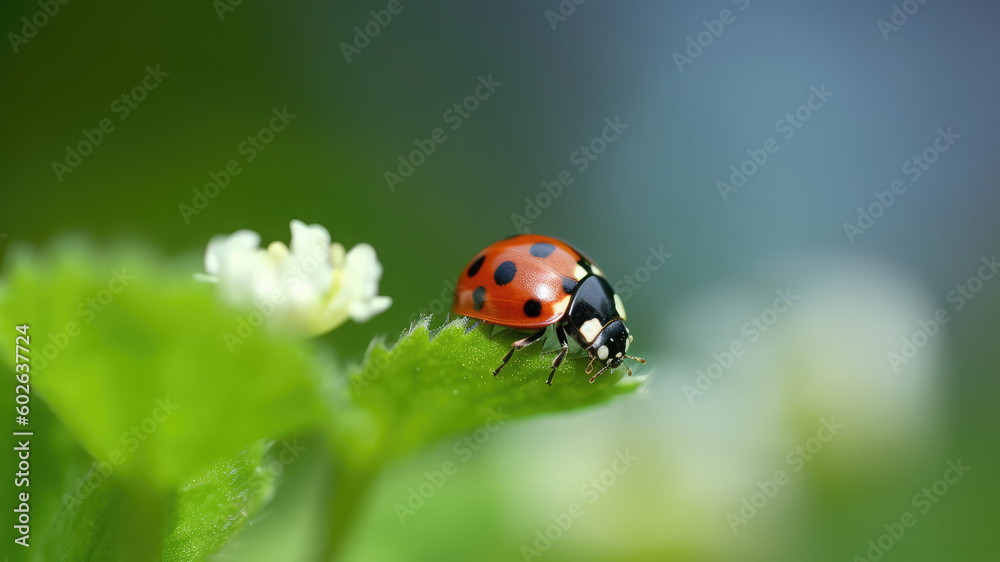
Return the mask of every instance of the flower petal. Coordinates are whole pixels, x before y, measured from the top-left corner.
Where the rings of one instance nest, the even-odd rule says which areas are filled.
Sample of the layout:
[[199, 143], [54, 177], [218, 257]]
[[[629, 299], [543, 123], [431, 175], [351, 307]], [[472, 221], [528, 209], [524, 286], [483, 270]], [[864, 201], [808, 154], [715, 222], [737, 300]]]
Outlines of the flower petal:
[[392, 303], [391, 297], [385, 296], [376, 296], [368, 300], [360, 301], [353, 301], [350, 305], [349, 316], [356, 322], [363, 323], [384, 311], [390, 307]]
[[197, 275], [197, 279], [216, 282], [221, 296], [233, 305], [247, 307], [270, 303], [268, 323], [290, 331], [315, 335], [330, 331], [350, 319], [363, 322], [387, 309], [393, 303], [391, 298], [378, 295], [378, 284], [383, 271], [374, 249], [369, 244], [358, 244], [347, 253], [342, 245], [330, 242], [330, 235], [326, 228], [294, 220], [290, 223], [291, 243], [273, 242], [264, 249], [260, 249], [260, 237], [252, 231], [242, 230], [228, 236], [217, 236], [210, 241], [205, 258], [206, 275]]
[[260, 245], [260, 237], [256, 232], [243, 229], [229, 235], [219, 235], [212, 238], [208, 245], [204, 260], [204, 266], [207, 273], [216, 276], [220, 270], [222, 262], [229, 256], [235, 253], [243, 253], [255, 250]]
[[292, 253], [300, 256], [315, 255], [315, 251], [319, 249], [324, 252], [329, 247], [331, 242], [330, 235], [327, 229], [318, 224], [308, 225], [299, 220], [291, 220], [290, 227], [292, 235], [290, 247]]

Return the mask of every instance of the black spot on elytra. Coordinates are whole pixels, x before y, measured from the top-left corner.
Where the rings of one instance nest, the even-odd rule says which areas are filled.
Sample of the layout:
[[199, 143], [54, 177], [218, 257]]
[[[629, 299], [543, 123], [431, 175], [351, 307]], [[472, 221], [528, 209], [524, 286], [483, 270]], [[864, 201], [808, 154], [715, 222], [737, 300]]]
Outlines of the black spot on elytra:
[[472, 277], [476, 275], [482, 266], [485, 260], [486, 256], [485, 254], [481, 256], [471, 264], [468, 270], [468, 277]]
[[511, 261], [505, 261], [498, 266], [494, 272], [494, 279], [497, 285], [502, 286], [511, 282], [515, 277], [517, 270], [515, 263]]
[[473, 302], [474, 310], [478, 311], [482, 309], [484, 305], [486, 296], [486, 291], [485, 287], [481, 286], [476, 288], [473, 292]]
[[541, 304], [538, 300], [530, 299], [525, 302], [523, 309], [526, 316], [533, 318], [537, 317], [541, 314], [542, 308]]
[[529, 252], [532, 256], [540, 258], [545, 258], [555, 251], [556, 247], [549, 243], [543, 242], [539, 242], [534, 244], [529, 248]]
[[570, 294], [574, 291], [578, 284], [578, 283], [575, 279], [563, 277], [562, 281], [562, 285], [563, 289], [566, 294]]

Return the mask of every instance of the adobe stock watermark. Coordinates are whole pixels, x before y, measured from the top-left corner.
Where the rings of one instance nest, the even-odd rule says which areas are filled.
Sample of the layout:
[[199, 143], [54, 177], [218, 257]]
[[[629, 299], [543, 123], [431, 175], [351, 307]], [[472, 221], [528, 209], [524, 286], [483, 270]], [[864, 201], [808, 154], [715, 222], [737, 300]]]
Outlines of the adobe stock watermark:
[[831, 440], [846, 426], [836, 422], [835, 417], [820, 418], [820, 425], [816, 432], [803, 443], [792, 448], [784, 455], [785, 465], [775, 471], [771, 477], [763, 481], [758, 480], [756, 484], [757, 489], [748, 496], [744, 496], [739, 499], [740, 506], [736, 512], [727, 512], [725, 519], [734, 535], [738, 534], [740, 527], [746, 525], [776, 497], [780, 490], [789, 484], [792, 475], [798, 473], [805, 467], [806, 463], [816, 457]]
[[439, 295], [435, 298], [426, 306], [420, 307], [415, 313], [411, 314], [408, 320], [411, 324], [416, 321], [421, 317], [429, 314], [433, 315], [442, 314], [450, 310], [454, 297], [454, 293], [456, 286], [456, 280], [453, 278], [442, 280], [443, 288]]
[[[971, 467], [964, 465], [961, 458], [947, 461], [945, 470], [941, 478], [935, 481], [912, 496], [911, 503], [914, 509], [919, 510], [919, 515], [925, 515], [950, 491], [951, 487], [961, 481]], [[901, 540], [905, 537], [907, 530], [914, 527], [917, 522], [917, 516], [910, 510], [903, 512], [898, 518], [883, 525], [885, 532], [866, 543], [867, 549], [862, 555], [854, 555], [851, 562], [877, 562]]]
[[623, 278], [612, 283], [612, 287], [617, 295], [621, 298], [623, 302], [627, 302], [636, 292], [652, 278], [652, 274], [661, 269], [666, 262], [674, 254], [665, 252], [662, 243], [659, 247], [649, 246], [649, 253], [643, 265], [637, 266], [630, 274], [626, 274]]
[[[266, 464], [261, 464], [258, 471], [248, 480], [248, 488], [252, 490], [263, 491], [267, 485], [268, 478], [280, 476], [286, 468], [295, 462], [307, 448], [299, 445], [297, 439], [293, 439], [290, 443], [288, 440], [282, 440], [279, 452], [273, 453], [273, 458]], [[273, 448], [275, 444], [273, 442], [269, 448]]]
[[[449, 138], [443, 126], [432, 129], [428, 137], [423, 139], [414, 139], [413, 143], [417, 147], [405, 155], [399, 154], [397, 159], [398, 163], [395, 174], [390, 170], [386, 170], [383, 175], [391, 192], [395, 192], [397, 184], [403, 183], [415, 173], [416, 169], [423, 165], [430, 156], [434, 154], [438, 147]], [[481, 75], [477, 77], [477, 84], [472, 93], [444, 110], [442, 114], [442, 119], [446, 125], [450, 125], [451, 131], [456, 131], [480, 108], [481, 103], [489, 99], [503, 83], [494, 81], [491, 73], [485, 77]]]
[[[883, 216], [895, 203], [897, 198], [905, 194], [909, 186], [902, 179], [895, 179], [889, 186], [888, 190], [873, 192], [874, 201], [866, 206], [857, 208], [857, 217], [853, 222], [849, 221], [843, 223], [843, 230], [849, 242], [853, 245], [857, 237], [864, 234], [873, 227], [877, 219]], [[909, 185], [915, 184], [938, 161], [942, 154], [949, 150], [962, 135], [952, 131], [952, 126], [937, 128], [935, 137], [929, 146], [918, 154], [914, 154], [901, 165], [901, 173], [909, 180]]]
[[264, 127], [247, 137], [236, 146], [236, 153], [243, 158], [230, 160], [218, 171], [209, 171], [208, 175], [211, 180], [201, 188], [192, 188], [193, 196], [190, 204], [180, 203], [178, 209], [185, 224], [190, 224], [192, 216], [197, 216], [225, 189], [230, 185], [231, 181], [243, 171], [243, 165], [248, 164], [253, 161], [275, 140], [277, 133], [283, 132], [297, 115], [289, 112], [286, 105], [279, 109], [275, 106], [271, 111], [272, 116]]
[[549, 25], [551, 30], [555, 31], [558, 25], [567, 21], [569, 17], [575, 13], [578, 6], [584, 4], [587, 0], [559, 0], [555, 10], [551, 9], [547, 9], [544, 13], [544, 17]]
[[268, 318], [272, 316], [276, 308], [284, 304], [285, 300], [285, 292], [280, 289], [275, 289], [267, 296], [253, 300], [253, 310], [237, 318], [236, 325], [234, 332], [223, 332], [222, 337], [227, 349], [231, 354], [235, 351], [237, 346], [244, 344]]
[[[96, 148], [102, 144], [106, 137], [116, 130], [116, 123], [108, 116], [98, 121], [97, 126], [92, 129], [85, 129], [81, 131], [82, 139], [74, 144], [65, 146], [66, 152], [65, 157], [61, 160], [52, 160], [51, 167], [58, 181], [62, 182], [65, 175], [71, 173], [82, 163], [83, 159], [93, 153]], [[138, 105], [146, 99], [150, 92], [156, 89], [170, 74], [161, 70], [159, 63], [155, 67], [145, 66], [146, 73], [135, 87], [115, 98], [110, 104], [110, 111], [115, 114], [119, 122], [127, 119]]]
[[225, 16], [235, 11], [235, 9], [243, 3], [243, 0], [212, 0], [212, 7], [218, 17], [220, 22], [224, 21]]
[[[266, 492], [271, 482], [283, 473], [285, 469], [297, 460], [307, 448], [299, 445], [297, 439], [290, 441], [282, 440], [280, 449], [276, 452], [271, 453], [277, 444], [273, 442], [268, 444], [271, 459], [265, 463], [265, 459], [257, 466], [252, 476], [248, 479], [246, 488], [248, 492], [262, 494]], [[234, 502], [234, 506], [237, 510], [235, 516], [241, 519], [249, 517], [245, 503]], [[241, 493], [237, 497], [245, 501], [251, 496], [247, 493]]]
[[342, 41], [339, 46], [344, 57], [349, 65], [352, 61], [352, 57], [361, 54], [364, 49], [370, 45], [372, 40], [378, 36], [392, 21], [394, 16], [400, 14], [405, 7], [401, 0], [389, 0], [383, 9], [369, 11], [371, 18], [366, 22], [353, 28], [354, 34], [351, 41]]
[[892, 33], [898, 32], [909, 20], [911, 16], [915, 15], [924, 4], [926, 4], [927, 0], [904, 0], [901, 4], [892, 4], [891, 11], [888, 20], [882, 19], [877, 20], [876, 24], [885, 42], [888, 42]]
[[352, 374], [351, 379], [352, 391], [359, 396], [363, 388], [370, 385], [381, 376], [382, 372], [389, 366], [390, 362], [387, 353], [380, 352], [371, 356], [367, 362], [363, 371], [359, 373]]
[[[363, 388], [369, 386], [378, 379], [390, 363], [388, 352], [383, 349], [375, 349], [376, 339], [369, 346], [363, 368], [360, 372], [351, 373], [350, 380], [353, 391], [356, 395], [360, 395]], [[431, 317], [423, 318], [422, 325], [430, 328]], [[415, 325], [411, 319], [409, 331], [405, 335], [411, 334], [419, 325]]]
[[[683, 53], [676, 51], [671, 55], [679, 73], [683, 73], [686, 65], [692, 65], [724, 32], [727, 26], [736, 22], [736, 13], [729, 9], [723, 9], [719, 14], [718, 18], [701, 21], [704, 29], [686, 37], [686, 45]], [[731, 0], [741, 13], [750, 6], [750, 0]]]
[[952, 320], [952, 315], [962, 310], [982, 291], [986, 284], [993, 279], [1000, 270], [1000, 263], [997, 259], [997, 255], [983, 256], [980, 260], [981, 264], [973, 275], [969, 276], [965, 281], [959, 283], [945, 295], [945, 301], [951, 305], [951, 312], [943, 307], [937, 309], [929, 319], [921, 319], [916, 322], [917, 328], [911, 335], [901, 337], [901, 344], [898, 351], [891, 351], [887, 353], [887, 358], [894, 373], [898, 373], [901, 367], [909, 363], [940, 331], [943, 326]]
[[305, 276], [310, 275], [327, 262], [329, 249], [324, 247], [316, 247], [312, 253], [283, 273], [281, 287], [272, 290], [267, 296], [253, 300], [253, 309], [246, 314], [238, 317], [234, 332], [225, 332], [221, 335], [229, 352], [233, 353], [238, 346], [246, 342], [264, 323], [279, 308], [286, 302], [288, 292], [295, 293], [300, 285], [305, 282]]
[[464, 436], [453, 444], [452, 451], [455, 458], [444, 461], [438, 469], [424, 473], [424, 480], [416, 486], [408, 489], [409, 494], [405, 502], [398, 502], [393, 506], [400, 524], [404, 524], [407, 517], [414, 515], [416, 511], [420, 509], [447, 483], [448, 479], [456, 474], [461, 465], [467, 463], [491, 438], [494, 433], [500, 429], [511, 416], [502, 413], [502, 407], [496, 410], [488, 409], [489, 415], [483, 425], [471, 433]]
[[65, 493], [62, 497], [62, 506], [71, 513], [76, 511], [97, 489], [101, 487], [114, 472], [116, 468], [121, 466], [127, 460], [128, 456], [134, 454], [170, 417], [180, 407], [171, 401], [170, 397], [155, 399], [154, 407], [150, 415], [133, 425], [119, 437], [123, 449], [116, 449], [110, 452], [105, 460], [98, 460], [86, 476], [77, 479], [77, 485], [73, 494]]
[[[126, 266], [110, 271], [111, 277], [105, 287], [81, 301], [76, 309], [77, 316], [81, 318], [85, 324], [91, 324], [100, 313], [110, 306], [116, 296], [126, 289], [136, 277], [127, 273]], [[42, 371], [46, 369], [50, 361], [57, 357], [81, 331], [81, 326], [75, 321], [68, 321], [63, 330], [54, 333], [50, 332], [47, 336], [49, 341], [42, 346], [38, 354], [34, 356], [35, 362], [33, 366], [33, 371]]]
[[14, 32], [8, 32], [7, 37], [15, 53], [19, 53], [21, 46], [26, 44], [32, 39], [36, 37], [39, 31], [47, 25], [51, 19], [55, 17], [60, 12], [61, 6], [68, 4], [70, 0], [38, 0], [37, 5], [40, 9], [32, 14], [30, 18], [26, 16], [21, 18], [22, 25], [19, 34]]
[[603, 470], [598, 476], [591, 478], [580, 487], [579, 494], [582, 501], [575, 500], [567, 505], [565, 509], [557, 513], [550, 513], [551, 524], [536, 530], [532, 542], [522, 544], [520, 551], [523, 558], [526, 562], [539, 557], [551, 549], [552, 545], [571, 529], [577, 519], [581, 518], [585, 512], [585, 505], [593, 505], [617, 482], [618, 477], [626, 473], [639, 458], [630, 454], [627, 448], [623, 451], [615, 451], [615, 457], [608, 469]]
[[[769, 162], [770, 158], [780, 150], [781, 145], [774, 136], [765, 139], [759, 147], [746, 149], [746, 154], [750, 157], [738, 164], [734, 164], [730, 166], [729, 184], [724, 180], [720, 180], [715, 183], [723, 202], [728, 201], [729, 196], [736, 193], [762, 168]], [[779, 134], [784, 141], [791, 140], [804, 125], [825, 106], [834, 93], [826, 90], [824, 83], [819, 86], [810, 86], [810, 94], [804, 103], [791, 112], [778, 119], [774, 126], [775, 132]]]
[[[652, 278], [652, 274], [660, 270], [669, 258], [673, 257], [673, 253], [664, 252], [664, 245], [657, 246], [648, 246], [649, 253], [642, 265], [637, 266], [631, 273], [625, 275], [620, 279], [612, 283], [613, 290], [621, 297], [623, 302], [627, 302], [636, 292]], [[408, 319], [411, 324], [427, 314], [433, 315], [442, 314], [450, 310], [454, 297], [456, 282], [454, 278], [442, 279], [443, 288], [438, 296], [412, 314]]]
[[747, 346], [757, 342], [766, 332], [776, 324], [782, 315], [786, 314], [801, 297], [789, 288], [775, 290], [776, 297], [770, 306], [766, 308], [758, 315], [753, 316], [741, 326], [740, 332], [744, 337], [734, 339], [721, 353], [717, 351], [712, 353], [712, 360], [705, 369], [697, 369], [693, 384], [683, 384], [682, 389], [689, 405], [693, 405], [696, 398], [704, 395], [735, 363], [746, 352]]
[[604, 126], [600, 133], [584, 144], [579, 145], [569, 156], [570, 167], [560, 171], [553, 180], [541, 182], [542, 188], [534, 198], [525, 197], [525, 207], [523, 215], [512, 213], [511, 218], [515, 231], [522, 234], [530, 232], [529, 228], [533, 222], [541, 216], [542, 210], [546, 209], [575, 181], [574, 172], [581, 173], [585, 172], [597, 158], [607, 150], [610, 145], [620, 138], [623, 132], [629, 128], [629, 124], [621, 122], [620, 114], [612, 118], [605, 118], [603, 122]]

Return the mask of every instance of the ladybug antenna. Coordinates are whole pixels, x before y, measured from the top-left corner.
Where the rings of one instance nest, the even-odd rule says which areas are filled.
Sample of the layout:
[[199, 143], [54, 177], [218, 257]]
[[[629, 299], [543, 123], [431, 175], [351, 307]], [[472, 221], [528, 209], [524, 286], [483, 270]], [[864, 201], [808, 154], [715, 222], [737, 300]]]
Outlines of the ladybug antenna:
[[[596, 359], [596, 357], [592, 357], [590, 362], [587, 367], [585, 373], [590, 374], [593, 370], [593, 364]], [[591, 382], [593, 382], [593, 379], [591, 379]], [[596, 374], [595, 377], [596, 379]]]
[[[646, 360], [640, 357], [634, 356], [625, 355], [625, 358], [633, 359], [641, 363], [642, 364], [647, 364]], [[631, 368], [626, 365], [626, 367], [628, 370], [628, 375], [632, 377], [632, 372]]]
[[[625, 355], [624, 357], [629, 359], [633, 359], [638, 361], [643, 364], [646, 364], [646, 360], [642, 358], [634, 356]], [[628, 376], [632, 376], [632, 370], [623, 360], [623, 362], [628, 370]]]

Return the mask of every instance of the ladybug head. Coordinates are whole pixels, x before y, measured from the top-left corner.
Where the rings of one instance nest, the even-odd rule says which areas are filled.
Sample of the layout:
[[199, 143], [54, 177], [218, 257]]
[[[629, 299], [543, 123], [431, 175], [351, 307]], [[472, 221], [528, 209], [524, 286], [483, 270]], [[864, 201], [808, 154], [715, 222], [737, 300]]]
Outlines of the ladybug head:
[[[626, 355], [632, 337], [622, 319], [618, 318], [604, 326], [587, 349], [587, 351], [591, 358], [591, 362], [587, 369], [588, 374], [592, 373], [593, 361], [598, 360], [604, 362], [604, 366], [589, 380], [593, 383], [605, 370], [614, 369], [621, 365], [626, 358], [632, 358], [644, 363], [643, 359]], [[632, 374], [630, 367], [628, 375]]]

